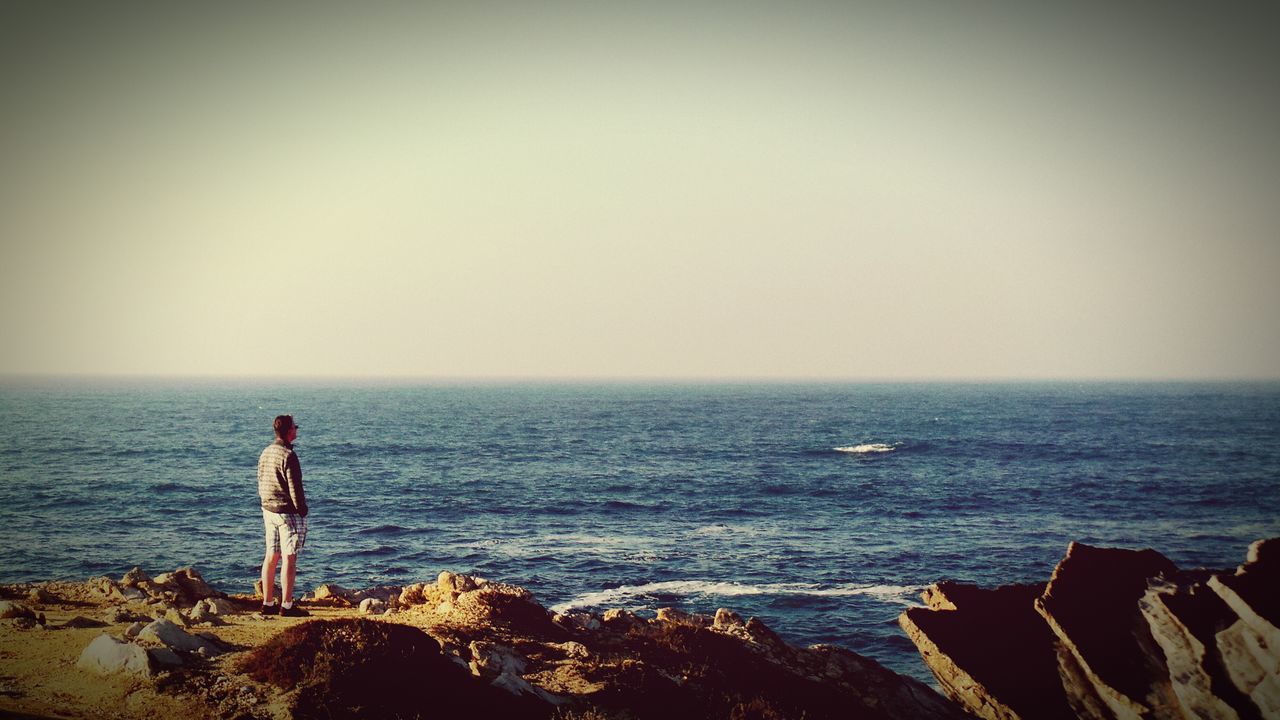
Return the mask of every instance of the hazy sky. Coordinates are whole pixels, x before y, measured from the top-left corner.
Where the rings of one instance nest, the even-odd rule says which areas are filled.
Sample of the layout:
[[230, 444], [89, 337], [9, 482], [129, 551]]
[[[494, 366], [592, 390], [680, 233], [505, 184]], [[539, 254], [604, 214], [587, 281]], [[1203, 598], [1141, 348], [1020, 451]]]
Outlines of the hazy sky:
[[313, 4], [206, 3], [201, 6], [0, 2], [0, 372], [524, 377], [1034, 378], [1039, 377], [1280, 377], [1280, 55], [1276, 4], [1044, 3], [364, 3], [323, 11]]

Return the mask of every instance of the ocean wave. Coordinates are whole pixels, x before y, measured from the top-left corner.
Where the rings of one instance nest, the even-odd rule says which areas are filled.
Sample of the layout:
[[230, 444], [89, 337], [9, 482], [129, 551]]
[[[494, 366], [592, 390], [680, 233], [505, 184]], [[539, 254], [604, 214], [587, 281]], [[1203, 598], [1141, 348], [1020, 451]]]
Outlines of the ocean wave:
[[910, 606], [919, 605], [915, 598], [925, 586], [905, 586], [881, 584], [847, 584], [825, 587], [817, 584], [795, 583], [782, 583], [754, 585], [719, 581], [684, 580], [648, 583], [637, 585], [626, 585], [585, 594], [549, 608], [554, 612], [597, 607], [617, 607], [640, 604], [657, 598], [667, 603], [675, 599], [699, 596], [706, 597], [780, 596], [849, 597], [867, 596], [887, 602]]
[[357, 531], [356, 534], [363, 535], [397, 534], [406, 532], [410, 529], [404, 527], [392, 524], [387, 524], [374, 527], [366, 528]]
[[888, 444], [884, 443], [868, 443], [849, 446], [836, 447], [832, 450], [838, 452], [852, 454], [872, 454], [893, 452], [901, 446], [901, 443]]
[[340, 554], [349, 557], [378, 557], [394, 555], [400, 552], [398, 548], [384, 545], [374, 548], [349, 551]]

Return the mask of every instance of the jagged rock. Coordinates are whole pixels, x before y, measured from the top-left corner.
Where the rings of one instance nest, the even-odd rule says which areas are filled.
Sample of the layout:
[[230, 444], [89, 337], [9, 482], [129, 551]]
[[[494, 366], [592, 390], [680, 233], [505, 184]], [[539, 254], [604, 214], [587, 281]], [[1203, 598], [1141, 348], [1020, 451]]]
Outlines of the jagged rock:
[[1246, 624], [1252, 628], [1275, 653], [1280, 653], [1280, 594], [1276, 590], [1280, 583], [1280, 538], [1256, 541], [1250, 546], [1245, 564], [1240, 567], [1234, 575], [1224, 573], [1216, 575], [1207, 583]]
[[51, 604], [57, 601], [57, 598], [43, 587], [34, 587], [28, 594], [27, 598], [28, 602], [39, 605]]
[[1280, 586], [1280, 537], [1257, 541], [1249, 547], [1245, 563], [1234, 574], [1220, 573], [1210, 578], [1207, 584], [1240, 619], [1217, 634], [1216, 643], [1233, 685], [1248, 697], [1265, 717], [1280, 717], [1280, 632], [1277, 628], [1277, 617], [1280, 613], [1280, 602], [1275, 589]]
[[426, 587], [424, 583], [416, 583], [404, 587], [399, 598], [399, 605], [406, 606], [420, 605], [426, 603], [426, 596], [423, 594]]
[[191, 622], [196, 623], [211, 622], [215, 623], [234, 612], [234, 606], [227, 600], [220, 598], [207, 598], [197, 602], [188, 615]]
[[1223, 663], [1234, 686], [1248, 697], [1266, 718], [1280, 717], [1280, 662], [1258, 634], [1242, 620], [1237, 620], [1234, 624], [1220, 632], [1216, 638], [1216, 644]]
[[440, 590], [446, 593], [458, 594], [472, 591], [477, 589], [481, 583], [476, 581], [479, 579], [466, 575], [460, 575], [447, 571], [442, 571], [438, 577], [437, 581], [437, 585]]
[[96, 628], [105, 627], [107, 624], [101, 621], [82, 616], [77, 616], [56, 627], [60, 629], [73, 629]]
[[37, 616], [36, 618], [25, 616], [4, 620], [4, 622], [9, 625], [20, 630], [30, 630], [44, 625]]
[[337, 600], [350, 601], [351, 591], [339, 585], [330, 583], [319, 585], [314, 591], [312, 597], [315, 600]]
[[153, 666], [162, 665], [172, 667], [184, 665], [182, 658], [175, 652], [171, 649], [166, 647], [148, 648], [146, 651], [149, 657], [152, 661]]
[[126, 587], [138, 587], [140, 583], [144, 582], [149, 583], [153, 580], [139, 567], [135, 566], [124, 575], [119, 584]]
[[710, 627], [712, 623], [711, 619], [703, 615], [689, 613], [675, 608], [665, 607], [657, 610], [655, 620], [660, 623], [669, 623], [693, 625], [699, 627]]
[[[243, 673], [289, 691], [288, 717], [382, 717], [501, 718], [505, 720], [547, 719], [549, 712], [544, 703], [498, 690], [459, 667], [441, 653], [439, 644], [420, 629], [394, 623], [355, 619], [313, 621], [292, 626], [261, 647], [247, 654], [240, 662]], [[321, 648], [326, 654], [326, 662], [311, 662]]]
[[163, 618], [180, 627], [185, 627], [189, 626], [190, 622], [187, 617], [175, 608], [168, 608], [164, 614]]
[[930, 609], [911, 608], [899, 619], [948, 694], [964, 704], [970, 712], [983, 717], [1053, 717], [1047, 710], [1028, 711], [1017, 699], [1020, 693], [1034, 697], [1031, 683], [1016, 676], [1031, 665], [1009, 641], [1027, 644], [1025, 650], [1038, 655], [1040, 684], [1050, 687], [1053, 673], [1044, 671], [1046, 653], [1057, 654], [1057, 677], [1070, 709], [1063, 717], [1113, 719], [1254, 718], [1280, 717], [1280, 653], [1266, 635], [1274, 630], [1275, 590], [1280, 587], [1280, 543], [1269, 540], [1253, 543], [1246, 563], [1235, 572], [1177, 571], [1173, 564], [1153, 551], [1104, 550], [1074, 543], [1033, 606], [1053, 635], [1047, 640], [1026, 620], [1025, 599], [964, 585], [941, 583], [921, 595]]
[[0, 601], [0, 619], [29, 618], [35, 621], [36, 617], [35, 611], [23, 604], [10, 601]]
[[381, 614], [387, 610], [386, 603], [376, 598], [366, 598], [359, 603], [359, 611], [361, 615]]
[[519, 675], [524, 672], [528, 664], [528, 660], [512, 648], [491, 642], [479, 641], [472, 641], [469, 646], [469, 650], [471, 658], [470, 667], [473, 674], [484, 679], [491, 680], [504, 673], [512, 673]]
[[570, 610], [564, 613], [556, 613], [551, 617], [554, 623], [562, 627], [573, 630], [595, 631], [602, 627], [602, 621], [590, 612], [579, 610]]
[[136, 638], [148, 623], [139, 621], [131, 624], [124, 632], [124, 636], [129, 639]]
[[81, 654], [77, 662], [77, 667], [104, 675], [123, 673], [145, 677], [154, 675], [149, 655], [145, 649], [136, 645], [123, 642], [104, 634], [94, 639]]
[[178, 599], [185, 604], [193, 604], [199, 600], [220, 595], [203, 580], [199, 572], [194, 567], [184, 567], [173, 572], [156, 576], [154, 583], [159, 586], [176, 588]]
[[1217, 650], [1217, 635], [1237, 620], [1236, 616], [1220, 598], [1203, 584], [1204, 577], [1180, 577], [1180, 583], [1163, 583], [1150, 588], [1138, 605], [1163, 653], [1173, 688], [1187, 716], [1223, 718], [1256, 717], [1257, 709], [1249, 698], [1234, 686]]
[[744, 621], [739, 614], [726, 608], [718, 608], [715, 614], [713, 622], [713, 627], [720, 629], [744, 625]]
[[575, 660], [585, 659], [591, 655], [586, 646], [581, 643], [573, 641], [568, 641], [561, 643], [548, 643], [547, 646], [563, 652], [568, 659]]
[[455, 574], [447, 570], [441, 572], [438, 576], [437, 581], [437, 585], [440, 590], [447, 593], [451, 593], [455, 592]]
[[385, 604], [390, 605], [391, 599], [396, 598], [401, 594], [403, 588], [400, 586], [382, 585], [359, 590], [350, 594], [349, 600], [357, 605], [367, 599], [371, 598], [379, 600]]
[[[260, 579], [255, 581], [254, 590], [254, 596], [258, 598], [264, 598], [264, 585]], [[278, 599], [282, 597], [282, 591], [280, 585], [277, 583], [273, 583], [273, 598]]]
[[118, 624], [143, 620], [144, 616], [134, 612], [125, 607], [117, 606], [109, 609], [106, 614], [104, 619], [109, 624]]
[[604, 612], [601, 618], [601, 623], [606, 627], [610, 629], [624, 632], [628, 630], [644, 624], [644, 621], [630, 611], [623, 609], [609, 609]]
[[1043, 618], [1036, 612], [1034, 602], [1043, 592], [1046, 584], [1005, 586], [991, 590], [946, 581], [926, 589], [921, 595], [928, 608], [909, 608], [899, 616], [899, 623], [915, 645], [947, 696], [978, 717], [999, 720], [1076, 718], [1063, 689], [1053, 648], [1053, 636]]
[[208, 648], [208, 652], [220, 653], [221, 649], [205, 637], [190, 634], [177, 625], [165, 619], [159, 619], [149, 624], [140, 631], [138, 636], [140, 640], [149, 641], [180, 652], [195, 652], [202, 648]]
[[105, 576], [101, 576], [85, 581], [85, 588], [92, 594], [104, 597], [111, 598], [118, 595], [118, 589], [114, 581]]
[[1073, 542], [1056, 568], [1043, 595], [1034, 604], [1056, 636], [1062, 651], [1078, 664], [1089, 686], [1072, 685], [1065, 688], [1081, 707], [1091, 704], [1095, 694], [1119, 720], [1147, 718], [1181, 718], [1177, 700], [1152, 635], [1138, 608], [1138, 600], [1145, 594], [1150, 579], [1171, 576], [1178, 571], [1172, 562], [1152, 549], [1139, 551], [1097, 548]]
[[532, 595], [522, 588], [498, 583], [489, 583], [477, 589], [458, 595], [448, 615], [449, 622], [474, 626], [486, 624], [535, 637], [551, 636], [557, 639], [564, 631], [554, 624], [549, 613], [532, 599]]
[[[742, 627], [746, 637], [752, 644], [755, 650], [776, 656], [788, 654], [793, 649], [762, 621], [752, 616]], [[729, 627], [736, 629], [737, 625]]]

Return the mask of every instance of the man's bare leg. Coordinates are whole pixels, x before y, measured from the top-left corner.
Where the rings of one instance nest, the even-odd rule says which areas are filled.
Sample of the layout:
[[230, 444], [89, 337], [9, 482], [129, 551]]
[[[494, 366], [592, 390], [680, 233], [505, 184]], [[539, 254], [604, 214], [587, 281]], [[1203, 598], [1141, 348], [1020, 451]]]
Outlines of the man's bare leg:
[[[266, 554], [262, 567], [261, 578], [263, 589], [263, 605], [270, 605], [274, 603], [274, 592], [276, 568], [281, 556], [279, 552]], [[290, 576], [288, 587], [291, 592], [292, 586], [292, 579]]]
[[296, 554], [284, 555], [283, 566], [281, 570], [282, 594], [282, 601], [292, 605], [295, 580], [296, 568]]

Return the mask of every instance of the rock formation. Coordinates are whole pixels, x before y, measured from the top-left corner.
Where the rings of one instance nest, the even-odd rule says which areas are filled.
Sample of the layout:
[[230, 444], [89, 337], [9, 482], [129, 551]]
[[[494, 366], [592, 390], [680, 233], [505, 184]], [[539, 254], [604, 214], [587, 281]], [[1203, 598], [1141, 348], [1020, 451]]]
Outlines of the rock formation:
[[939, 583], [923, 593], [926, 608], [910, 608], [899, 621], [948, 696], [979, 717], [1004, 720], [1077, 717], [1101, 720], [1280, 717], [1280, 598], [1280, 538], [1253, 543], [1245, 564], [1235, 571], [1181, 570], [1157, 552], [1096, 548], [1073, 542], [1047, 584], [1006, 586], [991, 590], [953, 583]]
[[[103, 577], [80, 583], [57, 582], [0, 587], [0, 598], [14, 598], [0, 608], [0, 643], [32, 654], [25, 662], [14, 653], [0, 657], [0, 676], [27, 667], [74, 663], [77, 670], [54, 691], [29, 669], [11, 679], [23, 704], [11, 705], [0, 695], [0, 709], [41, 716], [101, 716], [110, 692], [122, 693], [132, 705], [120, 717], [155, 717], [150, 705], [172, 701], [190, 704], [190, 718], [410, 717], [444, 715], [568, 720], [734, 718], [766, 720], [861, 717], [894, 720], [965, 717], [960, 708], [925, 685], [847, 650], [831, 646], [793, 647], [760, 621], [721, 608], [713, 617], [664, 608], [648, 619], [627, 611], [551, 613], [522, 587], [446, 572], [433, 581], [353, 590], [327, 584], [301, 599], [312, 617], [299, 619], [261, 615], [259, 599], [252, 595], [227, 596], [208, 587], [192, 568], [152, 577], [135, 568], [119, 580]], [[50, 632], [63, 633], [79, 656], [44, 657]], [[46, 628], [41, 609], [55, 614]]]

